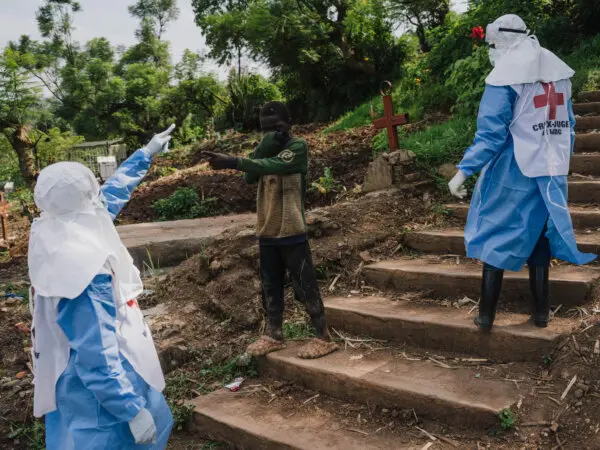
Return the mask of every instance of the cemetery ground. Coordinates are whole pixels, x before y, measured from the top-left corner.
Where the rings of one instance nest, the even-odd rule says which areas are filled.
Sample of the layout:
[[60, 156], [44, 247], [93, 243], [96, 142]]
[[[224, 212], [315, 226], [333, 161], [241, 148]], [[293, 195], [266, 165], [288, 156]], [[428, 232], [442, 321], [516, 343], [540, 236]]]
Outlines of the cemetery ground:
[[[438, 167], [468, 145], [473, 124], [465, 122], [461, 134], [435, 116], [404, 131], [400, 144], [418, 154], [414, 169], [392, 188], [364, 194], [360, 189], [377, 144], [374, 131], [367, 127], [325, 134], [320, 126], [304, 127], [295, 132], [308, 140], [311, 151], [307, 220], [315, 262], [332, 331], [342, 350], [321, 360], [302, 362], [293, 357], [295, 347], [312, 333], [302, 309], [288, 289], [284, 329], [289, 349], [254, 362], [241, 357], [246, 345], [259, 335], [262, 327], [257, 244], [253, 235], [254, 188], [246, 186], [237, 172], [212, 173], [202, 161], [200, 151], [217, 149], [235, 154], [247, 154], [258, 143], [259, 135], [237, 135], [184, 153], [175, 152], [159, 160], [122, 215], [120, 233], [144, 272], [147, 292], [139, 302], [152, 329], [168, 382], [166, 393], [177, 423], [170, 449], [218, 449], [225, 440], [242, 448], [326, 448], [327, 441], [341, 448], [600, 449], [600, 344], [598, 340], [596, 264], [581, 270], [553, 261], [551, 289], [556, 314], [548, 330], [538, 330], [525, 323], [528, 304], [526, 277], [507, 274], [496, 327], [490, 336], [480, 335], [472, 324], [478, 298], [480, 264], [464, 258], [461, 229], [468, 204], [456, 205], [439, 186]], [[11, 256], [0, 268], [0, 353], [0, 447], [5, 448], [43, 448], [43, 426], [31, 419], [32, 397], [28, 328], [31, 318], [27, 307], [26, 228], [16, 212]], [[597, 200], [594, 196], [598, 165], [595, 106], [580, 107], [583, 134], [574, 159], [571, 191], [572, 211], [580, 243], [588, 251], [596, 251], [598, 244]], [[191, 200], [197, 214], [220, 216], [181, 222], [154, 222], [167, 213], [188, 219], [189, 205], [156, 207], [156, 202], [188, 186], [197, 196]], [[234, 393], [221, 388], [239, 376], [246, 378], [240, 391]], [[444, 156], [430, 156], [441, 147], [450, 148]], [[430, 150], [429, 157], [421, 157], [424, 147]]]

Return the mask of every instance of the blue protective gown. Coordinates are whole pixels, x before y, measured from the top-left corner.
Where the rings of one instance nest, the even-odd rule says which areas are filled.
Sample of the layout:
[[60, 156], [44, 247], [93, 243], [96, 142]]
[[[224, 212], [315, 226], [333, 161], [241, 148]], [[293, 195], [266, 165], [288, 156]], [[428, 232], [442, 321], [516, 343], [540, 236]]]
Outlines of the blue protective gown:
[[[56, 410], [46, 415], [46, 450], [86, 450], [165, 449], [173, 424], [171, 412], [163, 395], [148, 385], [135, 371], [129, 362], [120, 354], [115, 327], [116, 313], [111, 276], [100, 274], [95, 277], [87, 288], [75, 299], [63, 299], [59, 302], [57, 322], [69, 340], [70, 348], [70, 359], [67, 367], [57, 382], [56, 391]], [[152, 158], [138, 149], [101, 188], [112, 218], [116, 217], [130, 197], [131, 193], [148, 171]], [[136, 445], [128, 424], [143, 408], [148, 409], [153, 416], [157, 429], [157, 441], [155, 445]]]
[[[578, 251], [567, 201], [567, 176], [529, 178], [523, 175], [515, 159], [513, 139], [509, 129], [513, 116], [513, 109], [518, 96], [511, 87], [486, 85], [479, 112], [477, 132], [473, 144], [466, 152], [458, 167], [468, 176], [481, 172], [472, 198], [465, 230], [465, 244], [468, 257], [478, 259], [497, 268], [514, 271], [520, 270], [530, 256], [547, 223], [546, 237], [550, 240], [551, 256], [576, 264], [585, 264], [594, 260], [596, 255], [582, 253]], [[575, 137], [574, 130], [575, 122], [571, 100], [568, 104], [573, 147]]]

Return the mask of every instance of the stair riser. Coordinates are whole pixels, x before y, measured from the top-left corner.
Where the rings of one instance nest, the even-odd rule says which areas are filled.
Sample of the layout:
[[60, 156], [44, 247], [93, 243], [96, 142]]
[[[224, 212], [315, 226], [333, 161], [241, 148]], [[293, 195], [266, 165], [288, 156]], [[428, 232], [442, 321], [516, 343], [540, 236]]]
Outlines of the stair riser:
[[600, 91], [586, 91], [588, 92], [583, 92], [579, 94], [578, 99], [579, 102], [600, 102]]
[[600, 133], [577, 133], [575, 140], [575, 145], [574, 149], [575, 153], [582, 153], [587, 152], [587, 153], [600, 151]]
[[576, 126], [575, 128], [576, 132], [587, 132], [595, 130], [600, 130], [600, 116], [586, 116], [582, 117], [578, 117], [577, 120]]
[[600, 102], [590, 102], [588, 103], [577, 103], [573, 105], [574, 113], [577, 115], [600, 114]]
[[570, 202], [575, 203], [587, 204], [594, 203], [600, 203], [600, 184], [591, 182], [577, 182], [575, 183], [569, 183], [568, 190], [568, 198]]
[[[588, 229], [595, 229], [600, 228], [600, 211], [575, 211], [571, 210], [571, 216], [574, 228], [583, 230]], [[452, 216], [466, 221], [468, 213], [468, 207], [466, 204], [464, 207], [456, 208], [451, 211]]]
[[[474, 299], [479, 298], [481, 290], [481, 276], [457, 275], [411, 272], [400, 270], [388, 270], [365, 268], [363, 273], [367, 281], [372, 285], [384, 290], [393, 290], [403, 292], [411, 290], [418, 291], [427, 291], [431, 296], [439, 298], [455, 298], [466, 296]], [[554, 305], [562, 304], [565, 308], [584, 304], [589, 300], [593, 286], [592, 282], [559, 280], [550, 280], [550, 302]], [[529, 282], [527, 278], [521, 278], [511, 277], [508, 271], [502, 284], [502, 297], [525, 304], [530, 300]]]
[[500, 361], [540, 361], [543, 356], [551, 354], [555, 344], [554, 340], [545, 340], [499, 333], [492, 334], [479, 332], [474, 325], [468, 328], [463, 326], [459, 327], [450, 324], [442, 325], [415, 321], [415, 322], [392, 318], [384, 320], [380, 318], [332, 308], [327, 308], [327, 319], [329, 324], [337, 329], [342, 329], [356, 335], [361, 335], [429, 349], [468, 354]]
[[275, 441], [261, 435], [259, 429], [253, 432], [237, 426], [216, 420], [211, 417], [195, 412], [189, 430], [205, 438], [220, 442], [228, 443], [231, 448], [249, 450], [299, 450], [303, 447], [289, 446], [279, 441]]
[[367, 382], [359, 378], [347, 376], [343, 374], [317, 370], [287, 363], [266, 357], [259, 359], [259, 370], [265, 374], [299, 383], [309, 388], [343, 400], [386, 407], [393, 409], [414, 409], [422, 419], [431, 419], [442, 420], [453, 425], [473, 427], [477, 426], [486, 427], [495, 425], [498, 421], [497, 412], [478, 405], [466, 405], [452, 402], [412, 390], [393, 389], [383, 385]]
[[[434, 236], [415, 233], [409, 233], [405, 239], [405, 243], [409, 248], [426, 253], [443, 254], [453, 254], [465, 256], [466, 252], [463, 236], [454, 236], [436, 235]], [[600, 243], [596, 244], [586, 243], [578, 243], [579, 250], [585, 253], [591, 253], [600, 254]]]
[[[600, 176], [600, 154], [576, 154], [571, 158], [570, 168], [570, 172], [588, 176]], [[600, 146], [598, 148], [600, 151]]]

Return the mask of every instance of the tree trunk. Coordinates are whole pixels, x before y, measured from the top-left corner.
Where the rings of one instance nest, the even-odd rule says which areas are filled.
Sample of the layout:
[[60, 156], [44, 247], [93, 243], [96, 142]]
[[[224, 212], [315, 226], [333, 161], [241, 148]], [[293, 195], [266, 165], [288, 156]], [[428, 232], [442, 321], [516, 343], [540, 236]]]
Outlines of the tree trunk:
[[14, 132], [9, 138], [9, 140], [18, 157], [19, 169], [25, 183], [33, 190], [35, 183], [35, 167], [33, 150], [34, 144], [32, 140], [28, 137], [29, 128], [25, 126], [18, 126]]

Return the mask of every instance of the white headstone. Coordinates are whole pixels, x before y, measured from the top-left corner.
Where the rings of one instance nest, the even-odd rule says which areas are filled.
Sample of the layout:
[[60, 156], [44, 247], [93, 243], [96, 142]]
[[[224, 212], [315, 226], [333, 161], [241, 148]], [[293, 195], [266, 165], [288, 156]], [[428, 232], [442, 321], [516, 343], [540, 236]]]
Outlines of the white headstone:
[[117, 169], [117, 162], [115, 156], [97, 156], [97, 161], [99, 169], [100, 178], [104, 181], [111, 177], [115, 173]]

